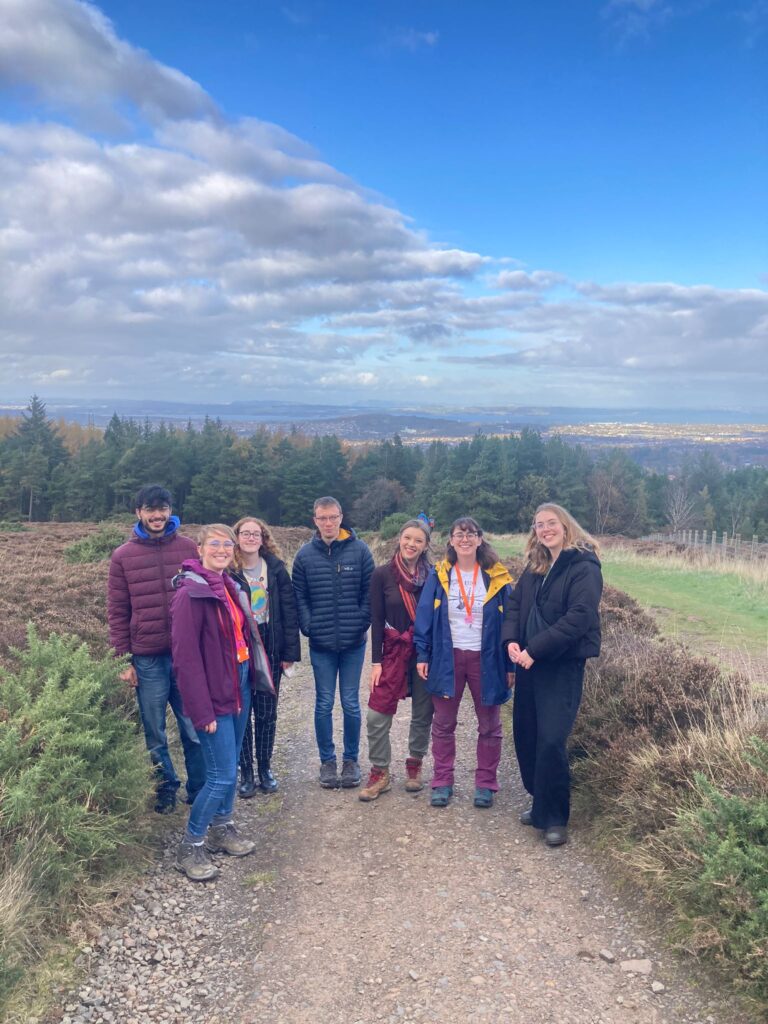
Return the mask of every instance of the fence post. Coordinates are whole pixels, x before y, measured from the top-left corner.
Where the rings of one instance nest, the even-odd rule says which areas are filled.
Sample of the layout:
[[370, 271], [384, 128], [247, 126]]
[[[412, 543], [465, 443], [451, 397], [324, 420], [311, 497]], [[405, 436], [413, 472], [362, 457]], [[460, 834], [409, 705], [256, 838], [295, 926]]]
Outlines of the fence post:
[[728, 535], [727, 530], [723, 531], [723, 536], [721, 550], [721, 557], [725, 560], [727, 557]]
[[753, 535], [752, 539], [751, 546], [750, 560], [755, 560], [757, 556], [757, 549], [758, 539], [757, 535]]

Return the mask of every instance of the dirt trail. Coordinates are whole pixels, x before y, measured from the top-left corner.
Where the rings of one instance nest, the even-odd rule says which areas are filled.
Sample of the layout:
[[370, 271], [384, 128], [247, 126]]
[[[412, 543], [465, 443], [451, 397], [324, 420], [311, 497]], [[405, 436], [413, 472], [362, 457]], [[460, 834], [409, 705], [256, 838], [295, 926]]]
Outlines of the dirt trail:
[[321, 791], [316, 782], [317, 758], [312, 727], [313, 688], [307, 666], [284, 684], [278, 736], [281, 789], [277, 797], [240, 801], [237, 814], [244, 833], [259, 837], [256, 856], [221, 860], [222, 872], [216, 883], [194, 887], [171, 868], [175, 835], [118, 924], [106, 929], [83, 954], [89, 960], [87, 981], [66, 999], [56, 1019], [71, 1024], [142, 1024], [146, 1021], [222, 1024], [407, 1024], [496, 1024], [747, 1024], [753, 1020], [693, 981], [642, 923], [635, 920], [597, 868], [575, 825], [567, 848], [545, 849], [537, 832], [517, 824], [517, 814], [525, 803], [508, 744], [503, 755], [500, 798], [490, 812], [473, 808], [474, 725], [471, 704], [465, 701], [459, 724], [457, 795], [446, 811], [429, 807], [428, 790], [414, 798], [403, 790], [407, 705], [393, 728], [396, 777], [392, 791], [370, 805], [359, 802], [356, 791]]

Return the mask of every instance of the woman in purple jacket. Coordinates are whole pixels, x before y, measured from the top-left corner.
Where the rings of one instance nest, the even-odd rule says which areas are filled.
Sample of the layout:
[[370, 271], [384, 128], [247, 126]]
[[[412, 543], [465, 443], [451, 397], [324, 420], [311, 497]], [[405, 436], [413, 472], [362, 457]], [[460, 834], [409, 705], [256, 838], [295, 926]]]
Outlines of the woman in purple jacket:
[[241, 857], [253, 852], [254, 843], [241, 837], [232, 821], [237, 775], [237, 762], [250, 707], [252, 688], [274, 693], [268, 662], [246, 594], [225, 572], [233, 560], [236, 538], [230, 527], [218, 523], [201, 528], [198, 545], [199, 559], [187, 559], [174, 582], [175, 593], [171, 605], [171, 636], [173, 665], [184, 708], [198, 734], [206, 769], [206, 781], [192, 805], [185, 835], [179, 847], [175, 867], [193, 881], [205, 881], [216, 877], [218, 869], [210, 860], [210, 853], [222, 852]]

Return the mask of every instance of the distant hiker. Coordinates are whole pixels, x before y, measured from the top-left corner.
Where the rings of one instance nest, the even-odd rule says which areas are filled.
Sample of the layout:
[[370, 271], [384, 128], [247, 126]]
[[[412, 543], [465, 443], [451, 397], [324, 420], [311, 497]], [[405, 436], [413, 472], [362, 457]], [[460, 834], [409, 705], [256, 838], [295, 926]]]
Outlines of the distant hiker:
[[399, 531], [397, 549], [390, 561], [374, 570], [370, 586], [372, 665], [367, 723], [369, 755], [372, 767], [366, 786], [359, 794], [360, 801], [371, 801], [390, 789], [391, 744], [389, 739], [392, 722], [400, 701], [412, 697], [409, 737], [409, 755], [406, 761], [406, 790], [414, 793], [422, 790], [422, 762], [428, 750], [433, 709], [432, 698], [416, 668], [416, 654], [413, 637], [416, 608], [430, 568], [428, 556], [430, 530], [422, 518], [408, 520]]
[[544, 830], [544, 842], [551, 847], [566, 843], [570, 808], [570, 775], [566, 746], [581, 701], [585, 659], [599, 655], [601, 638], [599, 605], [603, 588], [598, 544], [561, 505], [546, 503], [537, 508], [525, 550], [526, 566], [512, 595], [501, 634], [510, 658], [516, 665], [516, 681], [513, 714], [513, 728], [517, 758], [524, 787], [533, 798], [532, 807], [521, 814], [520, 823]]
[[178, 534], [179, 519], [172, 514], [171, 492], [159, 485], [147, 485], [138, 492], [135, 502], [137, 521], [131, 539], [113, 552], [109, 568], [108, 589], [108, 619], [110, 644], [118, 655], [131, 654], [131, 665], [120, 676], [135, 688], [147, 747], [157, 775], [157, 795], [155, 811], [168, 814], [174, 810], [180, 783], [169, 752], [166, 728], [166, 710], [169, 703], [176, 718], [184, 754], [187, 776], [187, 801], [191, 803], [204, 783], [205, 769], [197, 735], [190, 721], [183, 715], [181, 698], [172, 669], [169, 612], [172, 580], [185, 558], [197, 556], [197, 548], [193, 541]]
[[434, 764], [431, 804], [436, 807], [446, 807], [453, 794], [457, 718], [465, 686], [469, 688], [474, 704], [478, 725], [474, 803], [477, 808], [491, 808], [498, 787], [497, 772], [502, 746], [500, 706], [510, 698], [511, 670], [501, 643], [501, 627], [511, 590], [512, 578], [486, 540], [476, 519], [464, 515], [451, 525], [446, 557], [433, 568], [424, 587], [416, 613], [415, 636], [418, 670], [433, 698], [432, 749]]
[[233, 527], [237, 542], [231, 574], [248, 593], [254, 618], [269, 659], [275, 694], [257, 691], [254, 695], [240, 756], [241, 782], [239, 789], [240, 797], [253, 797], [257, 789], [254, 773], [254, 749], [258, 776], [258, 789], [266, 793], [277, 791], [278, 785], [271, 768], [276, 729], [279, 690], [282, 673], [291, 669], [301, 656], [297, 611], [291, 579], [276, 543], [266, 523], [256, 517], [242, 517]]
[[[361, 722], [359, 687], [366, 646], [366, 633], [370, 624], [369, 585], [374, 566], [373, 558], [367, 546], [357, 538], [353, 530], [342, 527], [342, 509], [335, 497], [319, 497], [314, 504], [315, 536], [298, 551], [293, 563], [293, 580], [301, 632], [309, 638], [310, 656], [315, 682], [315, 729], [320, 759], [320, 785], [325, 788], [354, 787], [360, 784], [360, 771], [358, 762]], [[333, 712], [337, 678], [343, 715], [343, 764], [339, 777], [333, 735]]]
[[219, 874], [209, 855], [220, 852], [242, 857], [254, 851], [255, 843], [241, 837], [233, 821], [238, 759], [254, 691], [274, 694], [268, 661], [251, 609], [250, 596], [225, 572], [233, 561], [236, 538], [231, 528], [220, 523], [203, 527], [199, 536], [198, 557], [185, 560], [181, 572], [174, 580], [175, 593], [171, 604], [171, 629], [173, 660], [184, 707], [199, 737], [206, 769], [205, 783], [192, 804], [184, 837], [178, 848], [175, 867], [193, 881], [205, 881]]

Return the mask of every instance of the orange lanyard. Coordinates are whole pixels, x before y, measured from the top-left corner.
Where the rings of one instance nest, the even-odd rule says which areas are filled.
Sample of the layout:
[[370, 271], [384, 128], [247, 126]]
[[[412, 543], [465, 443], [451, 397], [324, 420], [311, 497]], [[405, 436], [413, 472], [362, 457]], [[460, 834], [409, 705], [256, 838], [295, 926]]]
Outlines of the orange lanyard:
[[476, 583], [480, 564], [476, 562], [474, 568], [470, 593], [472, 599], [467, 599], [467, 594], [463, 583], [462, 574], [457, 564], [456, 569], [458, 586], [464, 604], [466, 621], [470, 626], [472, 623], [472, 612], [475, 599], [475, 593]]

